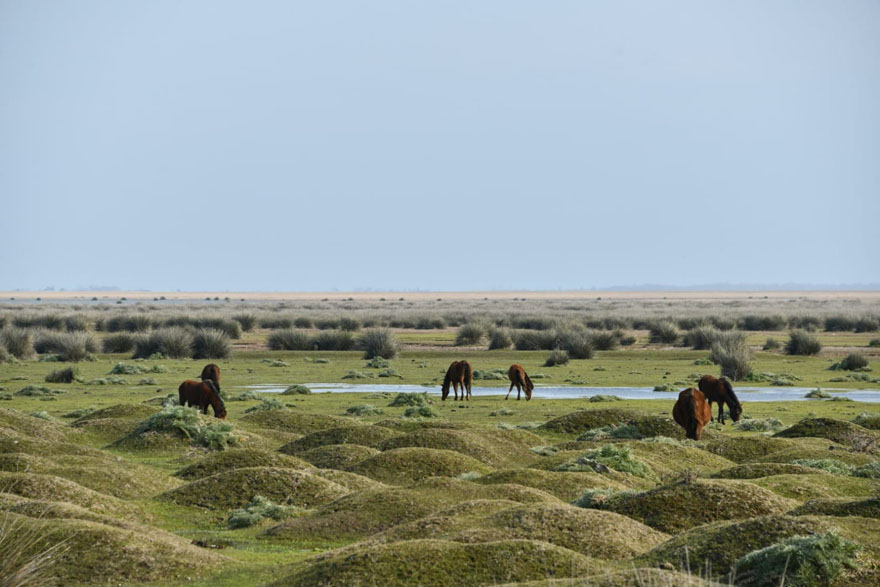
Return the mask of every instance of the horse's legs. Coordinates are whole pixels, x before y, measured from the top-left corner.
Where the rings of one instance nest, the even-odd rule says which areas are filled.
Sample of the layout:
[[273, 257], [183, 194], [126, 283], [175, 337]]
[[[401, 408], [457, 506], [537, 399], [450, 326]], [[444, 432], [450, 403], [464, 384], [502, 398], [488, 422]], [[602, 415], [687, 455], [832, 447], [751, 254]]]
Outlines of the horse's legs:
[[714, 421], [714, 417], [712, 409], [712, 400], [709, 400], [707, 396], [707, 402], [709, 409], [710, 417], [710, 421]]
[[467, 391], [467, 396], [468, 402], [470, 399], [472, 394], [471, 393], [471, 382], [470, 384], [469, 382], [465, 384]]
[[454, 395], [455, 401], [458, 401], [458, 383], [456, 382], [457, 383], [453, 383]]
[[507, 396], [505, 398], [506, 401], [509, 398], [510, 394], [512, 391], [514, 384], [515, 383], [511, 382]]
[[719, 402], [719, 420], [722, 425], [725, 424], [724, 411], [724, 402]]

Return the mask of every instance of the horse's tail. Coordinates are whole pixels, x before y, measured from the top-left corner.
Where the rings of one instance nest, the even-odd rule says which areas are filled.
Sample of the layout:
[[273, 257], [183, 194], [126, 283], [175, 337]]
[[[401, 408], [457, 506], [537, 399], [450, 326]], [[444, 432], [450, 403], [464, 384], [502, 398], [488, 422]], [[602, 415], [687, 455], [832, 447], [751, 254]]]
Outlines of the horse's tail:
[[473, 376], [471, 364], [467, 361], [463, 361], [463, 380], [466, 385], [470, 388], [473, 380]]
[[689, 439], [698, 440], [698, 430], [699, 424], [697, 410], [697, 401], [693, 392], [693, 390], [684, 397], [684, 410], [687, 418], [686, 435]]
[[184, 390], [186, 382], [180, 383], [178, 390], [178, 395], [179, 405], [184, 406], [186, 405], [187, 393], [186, 395]]

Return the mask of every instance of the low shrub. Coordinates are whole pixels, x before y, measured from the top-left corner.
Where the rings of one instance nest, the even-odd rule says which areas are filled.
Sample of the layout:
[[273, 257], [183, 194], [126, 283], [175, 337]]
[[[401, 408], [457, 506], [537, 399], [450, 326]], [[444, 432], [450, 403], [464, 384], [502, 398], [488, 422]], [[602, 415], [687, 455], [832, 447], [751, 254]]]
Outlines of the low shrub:
[[676, 325], [670, 321], [662, 321], [656, 322], [649, 327], [649, 339], [651, 343], [675, 344], [679, 340], [680, 333]]
[[70, 383], [79, 380], [79, 370], [73, 367], [68, 367], [66, 368], [52, 371], [45, 377], [45, 381], [51, 383]]
[[761, 316], [759, 315], [745, 315], [740, 318], [739, 322], [742, 329], [749, 331], [774, 331], [783, 330], [787, 325], [787, 320], [784, 316], [778, 315]]
[[360, 329], [362, 325], [359, 319], [351, 317], [346, 316], [339, 319], [338, 327], [340, 330], [352, 332], [356, 331]]
[[472, 346], [479, 345], [486, 335], [486, 330], [483, 325], [473, 322], [469, 322], [459, 327], [456, 338], [455, 343], [456, 346]]
[[583, 330], [571, 328], [567, 328], [554, 331], [555, 339], [554, 349], [558, 349], [566, 352], [570, 358], [577, 359], [589, 359], [593, 357], [594, 353], [594, 348], [593, 335]]
[[102, 344], [102, 349], [104, 353], [112, 354], [117, 353], [126, 353], [130, 352], [134, 349], [135, 343], [134, 336], [128, 333], [118, 333], [110, 335], [103, 339]]
[[312, 339], [313, 349], [323, 351], [345, 351], [355, 349], [355, 340], [353, 334], [347, 331], [322, 331]]
[[791, 461], [791, 464], [803, 466], [825, 471], [832, 474], [842, 476], [850, 476], [854, 468], [851, 465], [835, 459], [796, 459]]
[[374, 357], [366, 363], [365, 367], [369, 368], [378, 369], [385, 369], [391, 367], [391, 362], [379, 356], [376, 357]]
[[554, 349], [545, 361], [544, 366], [549, 367], [565, 365], [569, 363], [569, 355], [567, 351], [560, 349]]
[[792, 330], [790, 333], [790, 338], [785, 347], [786, 353], [790, 355], [813, 355], [817, 354], [821, 351], [822, 346], [819, 340], [815, 335], [803, 330]]
[[745, 378], [751, 373], [751, 352], [745, 341], [745, 337], [741, 332], [720, 332], [711, 346], [710, 360], [721, 367], [721, 375], [735, 381]]
[[490, 333], [489, 350], [505, 350], [510, 348], [513, 344], [513, 340], [508, 329], [502, 328], [495, 328]]
[[740, 430], [747, 431], [756, 431], [760, 432], [769, 431], [777, 431], [782, 429], [784, 425], [781, 421], [775, 418], [744, 418], [738, 422], [734, 423], [734, 427]]
[[494, 370], [475, 370], [473, 373], [473, 380], [503, 380], [507, 379], [507, 372], [503, 369], [496, 369]]
[[364, 373], [360, 371], [356, 370], [349, 370], [347, 374], [342, 377], [342, 379], [361, 379], [372, 378], [376, 375], [372, 373]]
[[687, 346], [691, 346], [695, 350], [709, 350], [717, 337], [719, 332], [714, 326], [703, 325], [693, 328], [684, 334], [684, 341]]
[[356, 416], [365, 416], [383, 414], [383, 410], [368, 404], [358, 405], [347, 408], [346, 413]]
[[8, 361], [11, 355], [10, 355], [5, 346], [0, 345], [0, 363], [4, 363]]
[[271, 350], [313, 350], [311, 334], [302, 330], [290, 329], [286, 329], [270, 333], [267, 339], [268, 348]]
[[364, 352], [364, 359], [372, 359], [376, 357], [381, 357], [385, 359], [392, 359], [398, 354], [398, 344], [395, 336], [392, 331], [386, 328], [373, 328], [365, 331], [358, 339], [358, 345]]
[[772, 337], [768, 337], [765, 343], [762, 348], [764, 351], [771, 350], [776, 350], [781, 348], [782, 344], [776, 339]]
[[616, 331], [597, 331], [589, 334], [589, 339], [592, 349], [599, 351], [610, 351], [615, 350], [619, 347], [621, 335]]
[[868, 346], [871, 347], [880, 347], [880, 338], [875, 338], [870, 340]]
[[299, 384], [295, 384], [287, 387], [282, 393], [281, 391], [281, 395], [308, 395], [312, 393], [310, 389], [307, 386]]
[[426, 405], [422, 406], [415, 407], [410, 407], [405, 410], [403, 416], [409, 418], [419, 417], [420, 418], [435, 418], [440, 415], [431, 407]]
[[210, 328], [202, 328], [197, 331], [193, 337], [193, 358], [198, 359], [220, 359], [229, 357], [231, 353], [231, 345], [228, 335], [222, 330]]
[[856, 477], [875, 479], [880, 479], [880, 462], [874, 461], [853, 469], [851, 474]]
[[845, 568], [855, 568], [855, 558], [859, 548], [856, 544], [840, 537], [837, 533], [830, 532], [808, 536], [795, 536], [759, 550], [753, 551], [740, 558], [734, 565], [736, 585], [752, 587], [774, 587], [782, 584], [800, 587], [818, 587], [831, 584]]
[[832, 397], [831, 394], [824, 391], [819, 388], [811, 391], [807, 393], [804, 397], [808, 399], [828, 399]]
[[623, 401], [618, 396], [612, 395], [607, 395], [599, 394], [590, 397], [589, 400], [591, 402], [600, 402], [619, 401]]
[[134, 364], [122, 362], [117, 362], [109, 372], [109, 374], [118, 375], [137, 375], [146, 373], [147, 371], [144, 367], [138, 364]]
[[135, 338], [135, 347], [133, 358], [149, 358], [158, 353], [168, 358], [191, 358], [193, 351], [193, 337], [191, 332], [181, 327], [169, 327], [153, 331], [148, 334], [141, 335]]
[[427, 393], [411, 393], [401, 392], [396, 394], [393, 400], [389, 403], [389, 407], [429, 406], [432, 402]]
[[245, 414], [256, 412], [275, 410], [283, 410], [288, 408], [277, 398], [260, 398], [260, 404], [250, 407], [245, 410]]
[[37, 338], [33, 347], [40, 353], [55, 353], [61, 361], [70, 362], [78, 362], [89, 358], [98, 348], [94, 338], [91, 334], [84, 332], [66, 332], [44, 331]]
[[396, 370], [392, 368], [388, 368], [378, 373], [378, 377], [383, 378], [387, 378], [394, 377], [398, 378], [403, 379], [403, 376], [399, 374]]
[[239, 323], [242, 331], [249, 332], [253, 330], [257, 324], [258, 320], [256, 315], [248, 313], [241, 314], [232, 315], [231, 319]]
[[229, 398], [229, 401], [254, 401], [260, 399], [260, 395], [250, 390], [248, 390], [243, 392], [236, 396]]
[[662, 384], [654, 386], [653, 391], [656, 392], [677, 392], [680, 390], [677, 386], [670, 384]]
[[833, 364], [830, 368], [830, 370], [847, 370], [852, 371], [864, 369], [869, 365], [868, 360], [863, 355], [856, 353], [850, 353], [840, 361]]
[[278, 521], [294, 516], [302, 510], [295, 506], [283, 506], [274, 504], [267, 499], [259, 495], [255, 495], [251, 502], [242, 508], [234, 510], [229, 517], [227, 521], [229, 528], [234, 529], [249, 527], [255, 525], [268, 518]]

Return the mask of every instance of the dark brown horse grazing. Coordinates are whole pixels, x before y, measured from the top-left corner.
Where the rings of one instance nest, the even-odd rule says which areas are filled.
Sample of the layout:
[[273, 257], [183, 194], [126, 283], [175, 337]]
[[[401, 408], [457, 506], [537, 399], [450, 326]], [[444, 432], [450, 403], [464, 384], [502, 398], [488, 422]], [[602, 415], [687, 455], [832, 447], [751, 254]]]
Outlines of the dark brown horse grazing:
[[507, 395], [504, 400], [507, 400], [515, 384], [518, 392], [517, 399], [519, 401], [521, 391], [524, 391], [527, 401], [531, 399], [534, 385], [522, 366], [518, 364], [514, 364], [509, 368], [508, 375], [511, 384]]
[[207, 414], [207, 406], [211, 404], [215, 418], [226, 419], [227, 411], [219, 393], [212, 380], [207, 379], [202, 381], [186, 380], [179, 387], [179, 402], [181, 406], [197, 406], [203, 414]]
[[729, 408], [731, 417], [735, 423], [740, 419], [743, 409], [729, 381], [723, 378], [719, 379], [710, 375], [704, 375], [698, 382], [699, 389], [705, 394], [711, 411], [712, 403], [716, 401], [719, 405], [719, 422], [725, 425], [724, 410], [725, 403]]
[[217, 365], [212, 363], [205, 366], [202, 371], [200, 377], [201, 380], [211, 380], [214, 384], [219, 393], [220, 389], [220, 370]]
[[456, 402], [458, 399], [458, 390], [460, 385], [462, 400], [469, 400], [471, 396], [471, 388], [473, 377], [473, 373], [471, 365], [467, 360], [452, 362], [446, 373], [442, 387], [442, 400], [446, 400], [449, 393], [450, 383], [454, 390], [454, 395]]
[[674, 420], [685, 429], [687, 438], [700, 441], [703, 427], [711, 420], [711, 410], [703, 392], [693, 388], [689, 388], [680, 393], [672, 412]]

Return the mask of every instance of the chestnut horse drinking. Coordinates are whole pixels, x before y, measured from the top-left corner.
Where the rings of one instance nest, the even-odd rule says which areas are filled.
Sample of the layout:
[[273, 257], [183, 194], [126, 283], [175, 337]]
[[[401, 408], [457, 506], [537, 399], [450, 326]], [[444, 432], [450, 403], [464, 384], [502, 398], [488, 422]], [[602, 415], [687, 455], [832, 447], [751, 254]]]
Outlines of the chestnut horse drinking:
[[227, 412], [218, 390], [211, 379], [207, 379], [202, 381], [186, 380], [179, 387], [179, 402], [181, 406], [198, 406], [201, 412], [207, 415], [207, 406], [211, 404], [215, 418], [226, 419]]
[[509, 390], [505, 400], [507, 400], [515, 384], [518, 392], [517, 399], [519, 401], [521, 391], [524, 391], [527, 401], [531, 399], [534, 385], [522, 366], [518, 364], [514, 364], [509, 368], [508, 375], [509, 379], [511, 382]]
[[713, 401], [719, 403], [719, 422], [725, 425], [724, 410], [725, 403], [729, 407], [730, 415], [735, 423], [740, 419], [743, 409], [729, 381], [723, 378], [719, 379], [709, 375], [705, 375], [698, 381], [698, 387], [706, 396], [710, 409], [710, 416]]
[[214, 384], [219, 393], [220, 389], [220, 370], [217, 365], [212, 363], [205, 366], [202, 371], [200, 377], [201, 380], [211, 380]]
[[690, 388], [680, 392], [678, 399], [674, 405], [672, 414], [675, 421], [685, 429], [687, 438], [700, 441], [703, 427], [711, 420], [711, 410], [704, 393], [697, 389]]
[[470, 399], [473, 374], [471, 364], [465, 360], [453, 362], [449, 367], [446, 373], [442, 387], [442, 400], [446, 400], [449, 393], [450, 383], [454, 390], [454, 395], [456, 402], [458, 399], [458, 390], [461, 385], [461, 390], [462, 400]]

